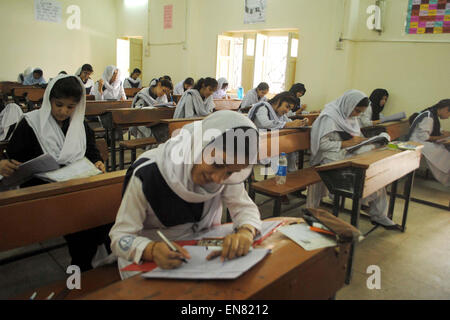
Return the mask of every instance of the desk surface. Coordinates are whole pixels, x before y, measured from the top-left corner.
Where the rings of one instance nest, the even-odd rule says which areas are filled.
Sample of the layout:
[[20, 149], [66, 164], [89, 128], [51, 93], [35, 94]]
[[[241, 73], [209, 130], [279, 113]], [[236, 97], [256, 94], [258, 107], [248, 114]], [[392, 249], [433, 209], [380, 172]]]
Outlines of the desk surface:
[[[205, 281], [181, 280], [145, 279], [138, 275], [123, 281], [117, 282], [84, 297], [86, 300], [109, 299], [168, 300], [180, 299], [195, 300], [199, 299], [204, 300], [265, 299], [329, 299], [344, 285], [345, 265], [348, 258], [348, 251], [349, 245], [343, 245], [337, 254], [336, 248], [326, 248], [313, 251], [306, 251], [279, 232], [275, 232], [263, 242], [260, 246], [273, 250], [271, 254], [236, 280], [211, 280]], [[297, 222], [300, 218], [283, 218]]]

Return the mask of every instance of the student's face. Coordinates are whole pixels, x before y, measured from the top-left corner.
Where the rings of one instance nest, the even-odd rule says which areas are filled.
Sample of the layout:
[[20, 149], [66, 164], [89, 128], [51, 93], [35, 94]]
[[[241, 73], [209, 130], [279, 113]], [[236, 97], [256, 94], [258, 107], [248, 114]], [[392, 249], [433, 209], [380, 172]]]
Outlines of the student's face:
[[380, 107], [383, 107], [386, 103], [388, 99], [388, 96], [383, 96], [383, 97], [380, 101]]
[[228, 83], [224, 83], [222, 86], [222, 90], [227, 90], [228, 86]]
[[296, 94], [297, 98], [299, 98], [303, 96], [304, 94], [304, 92], [297, 92]]
[[131, 77], [135, 80], [140, 76], [140, 73], [133, 73]]
[[276, 108], [276, 113], [279, 115], [277, 116], [281, 116], [289, 112], [293, 107], [293, 105], [289, 105], [289, 103], [285, 101], [286, 102], [284, 102]]
[[367, 108], [367, 106], [363, 106], [365, 107], [355, 107], [355, 108], [352, 112], [349, 117], [357, 117], [361, 115]]
[[[201, 164], [195, 164], [192, 169], [191, 173], [194, 184], [203, 186], [210, 183], [221, 184], [233, 174], [247, 168], [249, 164], [207, 164], [203, 160]], [[223, 153], [223, 159], [226, 159], [226, 153]]]
[[118, 70], [116, 69], [113, 74], [110, 81], [110, 84], [114, 83], [116, 81], [118, 73]]
[[34, 79], [36, 79], [36, 80], [41, 78], [41, 74], [36, 72], [34, 73], [33, 74]]
[[84, 81], [86, 81], [88, 78], [89, 80], [89, 78], [92, 73], [93, 72], [86, 71], [82, 71], [80, 74], [80, 78]]
[[159, 97], [166, 95], [169, 95], [171, 91], [170, 88], [168, 88], [160, 85], [162, 84], [158, 83], [154, 90], [155, 90], [154, 92], [158, 98]]
[[193, 86], [188, 84], [184, 84], [184, 90], [186, 91], [192, 88]]
[[266, 89], [268, 90], [258, 90], [257, 88], [256, 92], [257, 90], [257, 96], [260, 98], [264, 97], [268, 92], [270, 90]]
[[450, 106], [446, 107], [448, 108], [443, 107], [445, 108], [438, 109], [438, 111], [437, 113], [440, 119], [444, 120], [449, 119], [450, 115]]
[[202, 87], [204, 88], [200, 89], [200, 93], [204, 98], [208, 98], [210, 96], [215, 92], [217, 88], [214, 88], [210, 86], [206, 86], [208, 87]]
[[58, 99], [55, 98], [50, 100], [51, 106], [51, 113], [54, 118], [59, 122], [61, 122], [69, 118], [73, 113], [78, 103], [73, 99], [72, 98], [68, 98]]

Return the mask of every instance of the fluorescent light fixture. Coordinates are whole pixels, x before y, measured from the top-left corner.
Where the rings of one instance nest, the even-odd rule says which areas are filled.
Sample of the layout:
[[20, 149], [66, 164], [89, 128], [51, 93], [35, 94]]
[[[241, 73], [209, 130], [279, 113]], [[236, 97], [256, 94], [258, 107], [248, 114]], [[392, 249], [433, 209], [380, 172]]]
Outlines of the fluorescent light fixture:
[[129, 7], [133, 7], [144, 6], [146, 3], [147, 5], [148, 0], [124, 0], [125, 4], [125, 6]]

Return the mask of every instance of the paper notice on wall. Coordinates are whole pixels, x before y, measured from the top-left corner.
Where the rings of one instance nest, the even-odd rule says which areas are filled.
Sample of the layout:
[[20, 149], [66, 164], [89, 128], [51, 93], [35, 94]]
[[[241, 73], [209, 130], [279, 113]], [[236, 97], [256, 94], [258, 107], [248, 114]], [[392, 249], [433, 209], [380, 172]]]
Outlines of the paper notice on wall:
[[60, 2], [52, 0], [35, 0], [35, 19], [38, 21], [44, 21], [48, 22], [61, 23], [62, 19], [62, 6]]
[[173, 5], [165, 5], [164, 8], [164, 29], [172, 29], [173, 25]]
[[243, 0], [245, 1], [244, 8], [244, 23], [247, 24], [257, 23], [266, 21], [266, 16], [267, 0]]

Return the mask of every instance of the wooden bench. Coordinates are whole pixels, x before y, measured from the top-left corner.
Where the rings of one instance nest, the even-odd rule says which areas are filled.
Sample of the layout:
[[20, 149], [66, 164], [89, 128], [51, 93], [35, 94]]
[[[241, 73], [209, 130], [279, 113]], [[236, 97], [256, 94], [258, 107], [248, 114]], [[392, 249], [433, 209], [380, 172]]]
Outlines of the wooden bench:
[[127, 97], [128, 98], [134, 98], [134, 97], [137, 93], [143, 89], [144, 88], [125, 88], [124, 90]]
[[[195, 121], [200, 121], [204, 119], [206, 117], [196, 117], [192, 118], [187, 118], [167, 119], [161, 119], [160, 121], [160, 125], [165, 126], [168, 133], [168, 137], [172, 137], [175, 131], [176, 130], [180, 129], [184, 126]], [[161, 143], [166, 141], [157, 141]]]
[[[0, 251], [5, 251], [100, 226], [113, 223], [121, 201], [121, 194], [126, 171], [116, 171], [118, 172], [102, 174], [92, 177], [42, 185], [33, 187], [4, 192], [0, 193], [0, 232], [1, 236]], [[37, 290], [40, 298], [46, 298], [52, 291], [62, 299], [68, 294], [66, 298], [75, 298], [120, 280], [117, 266], [111, 265], [91, 270], [82, 274], [82, 290], [66, 291], [65, 280]], [[28, 299], [32, 292], [23, 298]]]
[[232, 110], [237, 111], [239, 108], [241, 104], [242, 100], [236, 99], [214, 99], [215, 109], [216, 111], [223, 110]]
[[389, 122], [368, 127], [361, 128], [362, 133], [369, 138], [377, 135], [383, 132], [389, 133], [391, 140], [396, 140], [408, 134], [410, 127], [409, 120], [402, 120], [398, 121]]
[[7, 104], [9, 97], [12, 97], [12, 89], [15, 87], [21, 86], [21, 84], [17, 82], [7, 81], [0, 81], [0, 99], [4, 102], [2, 103]]
[[137, 149], [145, 148], [148, 146], [154, 145], [158, 144], [157, 140], [152, 137], [147, 138], [135, 139], [124, 141], [119, 142], [119, 169], [122, 170], [124, 169], [124, 151], [127, 150], [131, 150], [131, 163], [133, 163], [136, 159], [136, 153]]
[[104, 113], [109, 109], [113, 109], [130, 108], [133, 101], [129, 100], [125, 100], [127, 101], [87, 101], [86, 103], [86, 107], [85, 116], [99, 116]]
[[21, 86], [16, 86], [12, 88], [12, 96], [16, 104], [20, 105], [21, 103], [25, 103], [28, 111], [32, 111], [36, 106], [41, 104], [45, 90], [45, 89], [40, 87], [34, 86], [27, 86], [19, 85]]

